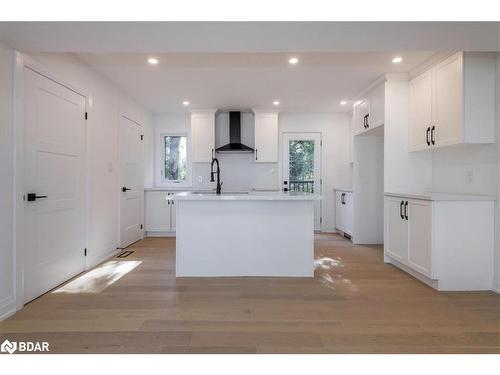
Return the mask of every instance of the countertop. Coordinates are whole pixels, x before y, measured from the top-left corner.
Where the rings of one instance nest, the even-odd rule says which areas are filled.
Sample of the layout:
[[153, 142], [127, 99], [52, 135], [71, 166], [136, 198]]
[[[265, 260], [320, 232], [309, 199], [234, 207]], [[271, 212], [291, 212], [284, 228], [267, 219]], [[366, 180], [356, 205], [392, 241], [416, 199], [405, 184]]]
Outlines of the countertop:
[[389, 196], [405, 198], [426, 200], [433, 201], [496, 201], [496, 196], [492, 195], [470, 194], [463, 194], [447, 193], [435, 192], [413, 193], [397, 193], [385, 192], [384, 195]]
[[224, 190], [220, 196], [212, 192], [204, 192], [200, 193], [192, 192], [182, 192], [174, 195], [174, 200], [220, 201], [288, 201], [321, 200], [322, 198], [320, 195], [301, 192], [291, 192], [287, 193], [279, 191], [277, 192], [260, 192], [252, 191], [247, 193], [235, 192], [224, 192]]
[[352, 194], [353, 190], [351, 187], [351, 189], [347, 188], [348, 189], [340, 188], [336, 188], [338, 187], [334, 188], [334, 192], [335, 191], [351, 192]]

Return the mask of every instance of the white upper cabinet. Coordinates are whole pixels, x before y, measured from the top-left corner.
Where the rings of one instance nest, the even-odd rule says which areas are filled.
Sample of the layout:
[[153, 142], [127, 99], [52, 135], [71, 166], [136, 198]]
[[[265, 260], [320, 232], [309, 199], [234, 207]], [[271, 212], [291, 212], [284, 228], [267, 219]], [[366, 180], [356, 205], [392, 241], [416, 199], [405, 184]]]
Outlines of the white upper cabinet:
[[192, 149], [191, 154], [191, 158], [192, 162], [211, 162], [214, 154], [215, 144], [215, 110], [207, 110], [203, 111], [193, 111], [191, 114], [191, 145]]
[[255, 162], [265, 162], [274, 163], [278, 162], [278, 112], [264, 111], [254, 111], [255, 115]]
[[495, 104], [495, 58], [493, 53], [469, 53], [460, 52], [451, 56], [410, 81], [409, 140], [409, 151], [416, 151], [465, 143], [493, 143], [495, 122], [494, 118]]
[[367, 90], [360, 100], [353, 106], [353, 134], [357, 135], [378, 127], [384, 124], [385, 89], [385, 85], [383, 82]]

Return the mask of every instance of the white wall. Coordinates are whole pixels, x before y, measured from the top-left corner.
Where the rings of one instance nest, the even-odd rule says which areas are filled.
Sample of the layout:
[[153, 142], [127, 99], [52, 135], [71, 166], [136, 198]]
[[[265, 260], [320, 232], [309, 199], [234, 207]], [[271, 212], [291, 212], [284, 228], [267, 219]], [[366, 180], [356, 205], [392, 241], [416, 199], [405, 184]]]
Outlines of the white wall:
[[12, 121], [13, 99], [13, 50], [5, 45], [0, 44], [0, 193], [0, 310], [0, 320], [15, 308], [15, 287], [13, 235], [13, 127]]
[[[496, 216], [495, 214], [496, 222], [496, 236], [495, 240], [496, 246], [495, 258], [494, 287], [497, 293], [500, 293], [500, 201], [499, 203], [500, 195], [500, 182], [499, 180], [497, 187]], [[496, 128], [496, 143], [498, 159], [497, 170], [498, 176], [500, 176], [500, 53], [497, 53], [496, 58]]]
[[119, 116], [124, 115], [148, 128], [151, 124], [151, 114], [118, 89], [104, 77], [82, 62], [71, 54], [31, 54], [33, 58], [56, 77], [66, 83], [88, 94], [92, 99], [89, 115], [88, 128], [90, 172], [90, 212], [88, 234], [88, 264], [92, 265], [108, 256], [115, 251], [118, 243], [119, 227], [118, 217], [119, 207], [119, 183], [118, 142]]

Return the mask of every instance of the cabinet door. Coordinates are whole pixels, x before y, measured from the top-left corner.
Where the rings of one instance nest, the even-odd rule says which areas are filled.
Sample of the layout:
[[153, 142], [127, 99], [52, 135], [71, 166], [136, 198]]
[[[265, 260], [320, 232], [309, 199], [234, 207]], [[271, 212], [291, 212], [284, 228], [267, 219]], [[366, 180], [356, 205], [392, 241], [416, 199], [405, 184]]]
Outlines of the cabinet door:
[[408, 136], [409, 144], [409, 151], [416, 151], [426, 149], [430, 147], [428, 140], [430, 143], [430, 129], [432, 126], [432, 72], [428, 71], [410, 81], [409, 88], [409, 132]]
[[351, 192], [346, 192], [345, 195], [344, 199], [345, 203], [344, 208], [344, 220], [345, 232], [352, 236], [353, 232], [353, 196]]
[[373, 89], [370, 93], [369, 102], [369, 116], [368, 120], [370, 128], [374, 128], [383, 124], [384, 124], [385, 117], [384, 112], [385, 114], [385, 84], [381, 84]]
[[192, 113], [191, 118], [191, 139], [192, 151], [191, 153], [193, 162], [211, 162], [214, 153], [215, 143], [215, 112], [201, 112], [199, 113]]
[[170, 197], [167, 192], [160, 192], [150, 191], [145, 193], [145, 230], [148, 232], [171, 232], [171, 220], [169, 199]]
[[344, 206], [342, 203], [342, 196], [343, 192], [341, 191], [337, 191], [336, 190], [335, 195], [336, 221], [336, 228], [342, 231], [345, 231], [344, 218]]
[[463, 94], [463, 59], [462, 54], [456, 54], [435, 67], [434, 70], [434, 95], [432, 119], [432, 125], [436, 127], [434, 133], [435, 146], [446, 146], [462, 142], [464, 138], [463, 113], [464, 109]]
[[176, 193], [172, 193], [171, 199], [170, 210], [170, 217], [171, 223], [170, 227], [171, 227], [170, 231], [173, 232], [177, 231], [176, 230], [176, 205], [173, 199], [173, 195]]
[[386, 232], [384, 248], [384, 252], [399, 262], [406, 264], [408, 257], [408, 221], [403, 217], [401, 217], [401, 202], [405, 202], [404, 198], [390, 197], [385, 199], [385, 218], [386, 226], [385, 230]]
[[278, 162], [278, 113], [267, 113], [255, 112], [255, 162], [271, 162], [275, 163]]
[[414, 200], [410, 200], [408, 207], [408, 240], [409, 244], [408, 255], [408, 265], [416, 270], [429, 277], [432, 277], [432, 203], [428, 201]]
[[[365, 99], [361, 101], [353, 107], [353, 134], [356, 135], [361, 133], [367, 130], [365, 127], [365, 116], [369, 114], [369, 101]], [[368, 121], [369, 123], [369, 118]]]

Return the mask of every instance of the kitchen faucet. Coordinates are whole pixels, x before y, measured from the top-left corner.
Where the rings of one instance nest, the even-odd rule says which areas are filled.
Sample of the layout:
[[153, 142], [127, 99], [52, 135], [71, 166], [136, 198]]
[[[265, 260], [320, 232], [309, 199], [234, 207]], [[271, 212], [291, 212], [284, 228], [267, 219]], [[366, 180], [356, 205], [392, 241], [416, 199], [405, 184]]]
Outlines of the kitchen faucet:
[[[215, 182], [214, 175], [215, 174], [217, 174], [217, 181], [216, 190], [216, 194], [219, 195], [221, 194], [221, 188], [222, 184], [220, 181], [220, 170], [219, 163], [218, 159], [214, 157], [212, 160], [211, 167], [211, 177], [210, 182]], [[214, 166], [214, 162], [216, 162], [217, 166], [217, 168], [215, 172], [214, 172], [213, 168]]]

